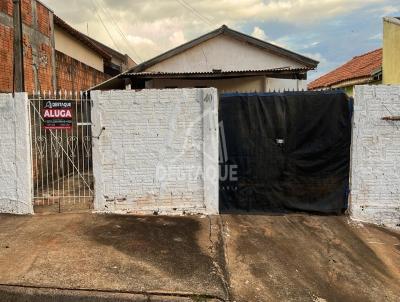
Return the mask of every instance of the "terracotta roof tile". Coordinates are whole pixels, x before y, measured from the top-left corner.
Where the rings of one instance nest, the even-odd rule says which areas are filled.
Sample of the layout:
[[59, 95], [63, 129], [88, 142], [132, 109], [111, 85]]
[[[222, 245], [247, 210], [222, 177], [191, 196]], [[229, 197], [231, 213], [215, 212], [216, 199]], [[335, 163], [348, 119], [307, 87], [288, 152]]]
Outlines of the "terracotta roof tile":
[[345, 81], [366, 77], [370, 77], [372, 73], [382, 67], [382, 48], [375, 50], [355, 57], [343, 65], [328, 73], [315, 80], [308, 84], [308, 89], [316, 89], [320, 88], [329, 87], [335, 84]]

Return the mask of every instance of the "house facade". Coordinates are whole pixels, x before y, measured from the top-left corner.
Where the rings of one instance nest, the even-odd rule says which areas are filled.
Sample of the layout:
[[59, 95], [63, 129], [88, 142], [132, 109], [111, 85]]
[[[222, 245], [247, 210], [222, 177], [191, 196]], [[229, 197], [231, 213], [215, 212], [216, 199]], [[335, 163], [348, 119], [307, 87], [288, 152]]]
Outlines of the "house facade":
[[400, 84], [400, 17], [384, 17], [383, 20], [383, 67], [382, 65], [383, 73], [383, 84]]
[[[74, 90], [76, 91], [83, 90], [102, 82], [134, 65], [134, 63], [129, 57], [109, 48], [77, 31], [60, 18], [56, 16], [52, 10], [38, 0], [21, 0], [21, 7], [23, 39], [23, 50], [25, 91], [31, 92], [36, 91]], [[0, 0], [0, 58], [0, 92], [13, 92], [13, 87], [13, 0]], [[111, 65], [115, 70], [110, 69]]]
[[353, 89], [355, 85], [370, 84], [380, 84], [382, 81], [382, 48], [354, 57], [350, 60], [332, 71], [309, 83], [308, 88], [310, 90], [331, 89], [340, 88], [344, 90], [348, 95], [353, 96]]
[[233, 30], [224, 25], [213, 31], [168, 51], [133, 68], [104, 83], [92, 89], [120, 89], [126, 87], [136, 89], [156, 88], [161, 89], [168, 88], [215, 87], [222, 91], [230, 91], [247, 92], [251, 91], [262, 92], [273, 90], [293, 89], [297, 90], [306, 89], [307, 72], [317, 67], [318, 62], [314, 60], [280, 47]]

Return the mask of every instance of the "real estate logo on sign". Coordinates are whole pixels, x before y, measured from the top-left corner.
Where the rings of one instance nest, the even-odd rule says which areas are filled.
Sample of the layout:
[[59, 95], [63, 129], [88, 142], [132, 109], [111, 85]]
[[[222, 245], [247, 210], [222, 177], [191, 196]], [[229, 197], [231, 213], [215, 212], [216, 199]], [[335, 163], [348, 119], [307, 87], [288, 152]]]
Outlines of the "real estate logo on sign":
[[56, 100], [58, 101], [49, 100], [45, 100], [43, 106], [43, 111], [44, 129], [72, 129], [72, 104], [70, 101]]

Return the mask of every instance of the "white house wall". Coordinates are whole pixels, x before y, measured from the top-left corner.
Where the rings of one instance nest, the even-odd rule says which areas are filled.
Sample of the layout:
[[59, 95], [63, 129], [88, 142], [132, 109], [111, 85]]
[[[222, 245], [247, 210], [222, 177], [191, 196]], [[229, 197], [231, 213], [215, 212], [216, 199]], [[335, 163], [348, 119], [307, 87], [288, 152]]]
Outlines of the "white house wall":
[[177, 88], [200, 87], [215, 87], [221, 92], [225, 91], [230, 92], [263, 92], [277, 90], [275, 91], [284, 90], [306, 90], [306, 81], [302, 80], [268, 78], [261, 76], [257, 77], [247, 77], [227, 79], [218, 79], [196, 80], [172, 79], [157, 79], [147, 82], [147, 88]]
[[263, 91], [265, 84], [265, 77], [249, 77], [247, 78], [221, 79], [221, 80], [214, 79], [204, 80], [195, 80], [173, 79], [157, 79], [153, 80], [150, 84], [152, 88], [169, 88], [174, 87], [178, 88], [199, 87], [214, 87], [221, 91], [236, 91], [240, 92], [251, 91]]
[[218, 98], [216, 89], [207, 89], [188, 89], [144, 90], [136, 92], [131, 90], [112, 91], [102, 92], [98, 91], [92, 92], [93, 107], [92, 114], [93, 125], [92, 129], [93, 135], [100, 138], [93, 138], [93, 170], [95, 186], [95, 210], [102, 212], [127, 213], [151, 213], [156, 212], [166, 214], [197, 213], [218, 214]]
[[354, 219], [381, 224], [392, 227], [400, 227], [400, 125], [398, 121], [384, 121], [381, 117], [400, 116], [400, 86], [366, 86], [355, 86], [354, 114], [353, 123], [352, 150], [351, 179], [351, 196], [350, 205], [351, 215]]
[[266, 85], [267, 91], [272, 90], [270, 91], [277, 90], [275, 91], [288, 90], [307, 90], [307, 81], [305, 80], [288, 79], [268, 78], [267, 81]]
[[65, 31], [61, 29], [56, 26], [54, 31], [55, 39], [55, 49], [99, 71], [104, 72], [103, 58], [98, 54], [85, 45]]
[[227, 36], [220, 35], [202, 43], [194, 47], [150, 67], [144, 71], [179, 72], [206, 72], [215, 69], [221, 69], [222, 71], [245, 70], [259, 70], [284, 67], [289, 67], [300, 68], [306, 66], [282, 56], [277, 55], [260, 48], [250, 45], [249, 44]]

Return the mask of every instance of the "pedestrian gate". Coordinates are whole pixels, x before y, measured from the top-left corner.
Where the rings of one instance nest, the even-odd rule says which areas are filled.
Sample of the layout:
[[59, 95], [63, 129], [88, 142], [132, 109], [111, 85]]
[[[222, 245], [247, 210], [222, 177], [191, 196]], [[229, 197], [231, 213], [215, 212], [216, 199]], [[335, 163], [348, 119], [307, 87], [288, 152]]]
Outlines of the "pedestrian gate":
[[32, 175], [33, 179], [33, 200], [35, 212], [65, 212], [87, 210], [92, 208], [93, 200], [92, 152], [91, 117], [90, 119], [91, 104], [90, 99], [84, 94], [64, 94], [58, 93], [54, 96], [47, 95], [33, 96], [30, 100], [31, 130]]

